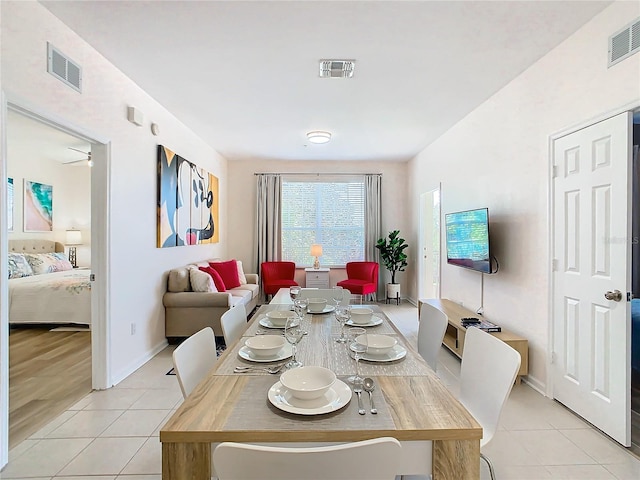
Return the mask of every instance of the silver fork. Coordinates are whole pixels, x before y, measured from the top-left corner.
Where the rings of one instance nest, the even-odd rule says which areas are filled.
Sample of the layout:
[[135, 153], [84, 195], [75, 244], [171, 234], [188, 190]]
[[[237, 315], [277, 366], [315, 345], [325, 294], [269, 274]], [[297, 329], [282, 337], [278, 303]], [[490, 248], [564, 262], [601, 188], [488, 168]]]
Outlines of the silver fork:
[[283, 362], [282, 364], [266, 367], [242, 366], [238, 366], [234, 368], [234, 373], [244, 373], [254, 371], [265, 371], [271, 374], [276, 374], [280, 372], [283, 368], [285, 364]]

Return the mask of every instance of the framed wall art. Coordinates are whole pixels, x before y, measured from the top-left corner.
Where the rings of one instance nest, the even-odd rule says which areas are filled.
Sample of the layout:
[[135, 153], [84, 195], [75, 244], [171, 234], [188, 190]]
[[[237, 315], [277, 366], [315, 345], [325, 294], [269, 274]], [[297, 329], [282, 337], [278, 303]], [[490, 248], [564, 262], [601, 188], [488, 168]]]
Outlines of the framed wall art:
[[7, 193], [8, 207], [7, 205], [8, 211], [8, 215], [7, 219], [8, 227], [8, 231], [13, 231], [14, 227], [14, 183], [13, 178], [8, 178], [8, 188]]
[[159, 144], [158, 149], [158, 189], [157, 208], [158, 212], [157, 233], [157, 247], [161, 248], [177, 246], [215, 243], [219, 241], [218, 215], [219, 185], [218, 178]]
[[24, 232], [48, 232], [53, 231], [53, 215], [52, 186], [36, 182], [24, 180], [24, 199], [23, 203], [24, 223]]

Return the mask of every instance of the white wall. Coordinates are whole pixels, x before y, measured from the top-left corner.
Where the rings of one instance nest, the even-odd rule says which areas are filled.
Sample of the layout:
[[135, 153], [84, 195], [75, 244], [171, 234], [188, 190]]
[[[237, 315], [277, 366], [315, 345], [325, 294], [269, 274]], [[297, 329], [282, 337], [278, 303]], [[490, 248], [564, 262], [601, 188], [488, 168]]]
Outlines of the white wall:
[[[65, 230], [72, 228], [82, 230], [83, 244], [77, 247], [77, 266], [90, 266], [91, 256], [90, 244], [91, 204], [90, 184], [91, 180], [91, 170], [85, 166], [66, 166], [52, 160], [43, 158], [43, 154], [33, 143], [7, 142], [7, 172], [14, 182], [14, 230], [8, 234], [8, 239], [46, 239], [64, 243], [66, 239]], [[24, 232], [23, 209], [24, 179], [53, 186], [53, 232]], [[7, 124], [8, 131], [12, 127], [10, 115]]]
[[[442, 213], [479, 207], [489, 207], [491, 221], [491, 238], [500, 267], [499, 274], [484, 277], [484, 308], [486, 317], [527, 338], [529, 342], [529, 380], [540, 389], [546, 388], [549, 339], [549, 274], [550, 256], [548, 245], [550, 232], [549, 201], [549, 136], [633, 102], [640, 104], [640, 53], [607, 70], [607, 38], [640, 16], [640, 4], [636, 2], [616, 2], [474, 111], [411, 161], [409, 167], [411, 222], [410, 241], [416, 244], [419, 231], [419, 195], [433, 187], [435, 182], [442, 181]], [[480, 274], [444, 264], [442, 270], [442, 297], [457, 300], [474, 311], [481, 303]]]
[[[229, 255], [243, 261], [246, 271], [257, 271], [254, 243], [255, 238], [256, 198], [256, 179], [254, 173], [322, 173], [326, 174], [337, 173], [382, 173], [382, 235], [386, 235], [391, 230], [399, 229], [403, 235], [407, 233], [408, 221], [406, 202], [407, 164], [390, 162], [282, 161], [257, 160], [247, 161], [229, 162], [229, 195], [228, 199], [230, 208], [229, 227]], [[346, 277], [343, 269], [332, 269], [330, 281], [332, 285]], [[410, 270], [398, 274], [396, 278], [401, 282], [404, 296], [407, 291], [405, 287], [410, 276]], [[295, 279], [304, 286], [304, 270], [299, 270]], [[382, 268], [380, 274], [384, 283], [391, 278], [386, 269]]]
[[[164, 311], [161, 299], [166, 283], [165, 273], [173, 267], [193, 261], [226, 255], [226, 160], [197, 136], [37, 2], [0, 2], [2, 22], [1, 33], [2, 89], [12, 98], [35, 106], [111, 141], [110, 242], [110, 327], [111, 383], [117, 383], [138, 367], [166, 341], [164, 335]], [[220, 222], [222, 233], [220, 244], [200, 246], [156, 249], [157, 144], [163, 144], [190, 161], [216, 175], [220, 180]], [[76, 92], [46, 72], [46, 48], [47, 40], [83, 67], [83, 93]], [[145, 114], [144, 126], [140, 127], [126, 121], [127, 106], [135, 106]], [[156, 137], [150, 133], [150, 122], [159, 124], [161, 134]], [[136, 322], [137, 334], [131, 335], [129, 325]]]

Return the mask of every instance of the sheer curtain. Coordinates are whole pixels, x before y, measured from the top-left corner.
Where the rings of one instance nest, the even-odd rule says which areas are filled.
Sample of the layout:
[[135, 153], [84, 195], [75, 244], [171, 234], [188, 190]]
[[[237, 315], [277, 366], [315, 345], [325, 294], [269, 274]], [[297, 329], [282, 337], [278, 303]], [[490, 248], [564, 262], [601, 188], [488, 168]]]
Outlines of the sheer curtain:
[[[379, 253], [375, 246], [378, 240], [381, 236], [381, 188], [382, 178], [380, 174], [365, 174], [365, 201], [364, 205], [365, 211], [365, 261], [375, 261], [379, 263]], [[381, 275], [379, 275], [378, 284], [378, 291], [380, 291], [380, 283]]]
[[256, 240], [256, 255], [257, 267], [256, 272], [260, 272], [261, 263], [265, 261], [276, 261], [280, 260], [281, 224], [281, 193], [282, 183], [281, 176], [277, 174], [257, 174]]

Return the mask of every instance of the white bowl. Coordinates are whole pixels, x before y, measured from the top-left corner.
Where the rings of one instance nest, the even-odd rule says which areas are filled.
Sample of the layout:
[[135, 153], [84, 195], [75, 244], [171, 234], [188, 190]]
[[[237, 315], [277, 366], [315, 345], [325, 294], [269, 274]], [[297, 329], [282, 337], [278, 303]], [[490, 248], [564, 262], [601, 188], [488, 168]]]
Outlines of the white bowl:
[[390, 336], [377, 334], [366, 334], [356, 337], [356, 342], [367, 346], [367, 353], [374, 355], [383, 355], [389, 353], [397, 343], [396, 339]]
[[303, 400], [312, 400], [321, 397], [333, 385], [336, 380], [336, 374], [327, 368], [316, 366], [302, 366], [304, 367], [294, 368], [283, 373], [280, 377], [280, 381], [284, 387], [288, 389], [295, 398]]
[[369, 308], [353, 308], [351, 311], [351, 319], [354, 324], [366, 324], [370, 323], [373, 314], [373, 310]]
[[247, 338], [244, 345], [249, 349], [254, 356], [261, 358], [271, 357], [277, 354], [282, 349], [285, 344], [285, 340], [283, 336], [279, 335], [263, 335]]
[[308, 311], [313, 313], [322, 312], [326, 306], [327, 302], [328, 301], [324, 298], [309, 298], [308, 301]]
[[295, 312], [291, 311], [279, 310], [271, 311], [266, 313], [266, 315], [274, 326], [285, 326], [287, 319], [295, 316]]

